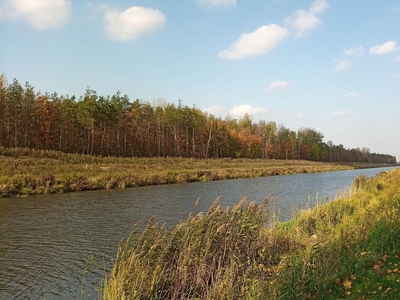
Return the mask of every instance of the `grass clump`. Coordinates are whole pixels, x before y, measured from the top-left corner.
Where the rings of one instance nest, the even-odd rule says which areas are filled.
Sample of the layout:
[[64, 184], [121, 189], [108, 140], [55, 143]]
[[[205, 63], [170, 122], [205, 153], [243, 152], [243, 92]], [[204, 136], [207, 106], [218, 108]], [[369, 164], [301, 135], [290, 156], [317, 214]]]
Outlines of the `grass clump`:
[[318, 203], [315, 208], [296, 213], [291, 221], [280, 223], [268, 212], [266, 204], [259, 205], [242, 200], [231, 209], [215, 202], [207, 213], [189, 217], [170, 230], [151, 219], [143, 231], [137, 226], [131, 236], [120, 246], [114, 268], [104, 281], [103, 299], [386, 299], [395, 299], [400, 292], [400, 168], [389, 172], [381, 173], [374, 178], [360, 177], [355, 180], [349, 193], [328, 203]]
[[298, 218], [294, 218], [291, 222], [292, 229], [291, 238], [304, 241], [305, 251], [299, 251], [294, 255], [285, 255], [286, 260], [281, 271], [274, 280], [280, 299], [293, 299], [298, 298], [307, 299], [379, 299], [383, 298], [392, 299], [400, 292], [400, 274], [397, 267], [400, 262], [400, 192], [400, 169], [380, 174], [373, 178], [368, 178], [362, 175], [354, 181], [352, 190], [346, 196], [327, 204], [319, 205], [312, 210], [303, 212]]
[[[244, 199], [230, 209], [215, 202], [207, 213], [190, 216], [171, 230], [167, 230], [165, 226], [156, 224], [155, 219], [151, 219], [143, 231], [139, 235], [138, 226], [119, 250], [115, 266], [106, 282], [104, 293], [104, 299], [216, 299], [233, 299], [239, 295], [257, 295], [262, 287], [257, 284], [264, 269], [268, 268], [269, 255], [262, 246], [264, 242], [262, 230], [267, 219], [266, 210], [253, 203], [246, 203]], [[249, 282], [252, 288], [248, 290]]]

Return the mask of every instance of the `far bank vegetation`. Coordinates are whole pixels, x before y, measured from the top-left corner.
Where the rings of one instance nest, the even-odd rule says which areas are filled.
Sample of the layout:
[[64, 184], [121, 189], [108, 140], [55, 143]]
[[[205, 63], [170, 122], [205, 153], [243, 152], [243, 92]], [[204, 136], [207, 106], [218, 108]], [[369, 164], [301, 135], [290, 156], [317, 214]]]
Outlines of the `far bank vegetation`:
[[21, 196], [70, 192], [90, 190], [123, 188], [152, 185], [244, 178], [303, 173], [332, 171], [355, 168], [351, 166], [299, 160], [233, 159], [228, 158], [218, 159], [191, 159], [175, 157], [163, 158], [142, 158], [135, 157], [131, 158], [105, 157], [76, 154], [70, 154], [57, 151], [43, 150], [34, 150], [27, 148], [8, 148], [0, 147], [0, 197]]
[[0, 146], [7, 148], [25, 148], [45, 150], [54, 150], [69, 153], [77, 153], [98, 156], [139, 157], [178, 157], [200, 159], [218, 158], [279, 159], [297, 159], [327, 162], [396, 163], [396, 158], [392, 155], [371, 153], [367, 147], [347, 149], [342, 144], [336, 145], [331, 141], [323, 142], [324, 135], [316, 130], [309, 128], [302, 128], [295, 131], [273, 121], [263, 121], [253, 122], [248, 114], [239, 119], [228, 117], [223, 119], [203, 111], [195, 106], [189, 107], [179, 100], [177, 105], [158, 98], [151, 103], [137, 99], [133, 101], [127, 96], [118, 92], [110, 96], [98, 95], [96, 91], [88, 88], [81, 97], [36, 92], [27, 81], [23, 87], [15, 78], [10, 85], [3, 73], [0, 77]]

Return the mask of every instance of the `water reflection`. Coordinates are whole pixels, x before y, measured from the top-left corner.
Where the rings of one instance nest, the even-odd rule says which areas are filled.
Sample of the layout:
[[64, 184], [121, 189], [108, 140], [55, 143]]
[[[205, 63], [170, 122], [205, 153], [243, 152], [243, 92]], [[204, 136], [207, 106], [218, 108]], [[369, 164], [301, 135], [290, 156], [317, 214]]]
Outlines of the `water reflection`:
[[[334, 198], [341, 189], [347, 189], [355, 177], [363, 173], [369, 176], [391, 168], [294, 175], [198, 183], [143, 187], [125, 190], [109, 191], [98, 191], [13, 199], [0, 199], [0, 299], [79, 299], [83, 291], [85, 299], [98, 299], [102, 276], [111, 268], [118, 245], [122, 238], [127, 237], [137, 221], [141, 220], [145, 222], [154, 214], [159, 222], [166, 222], [168, 226], [173, 226], [189, 214], [208, 210], [216, 197], [220, 197], [220, 202], [229, 206], [233, 205], [243, 197], [260, 203], [267, 197], [278, 199], [270, 204], [278, 213], [282, 220], [290, 218], [294, 208], [315, 203], [316, 199]], [[96, 259], [87, 266], [89, 273], [84, 276], [84, 271], [91, 255]], [[199, 206], [193, 205], [199, 197]]]

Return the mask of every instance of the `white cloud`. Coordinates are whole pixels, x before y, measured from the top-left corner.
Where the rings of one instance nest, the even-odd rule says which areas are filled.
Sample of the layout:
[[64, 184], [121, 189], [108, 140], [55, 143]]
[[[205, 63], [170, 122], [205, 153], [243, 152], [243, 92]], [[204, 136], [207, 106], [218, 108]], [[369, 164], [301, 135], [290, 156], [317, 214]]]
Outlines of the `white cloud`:
[[241, 105], [239, 106], [235, 106], [230, 110], [229, 115], [233, 117], [239, 118], [244, 116], [246, 113], [250, 115], [251, 116], [258, 115], [262, 114], [266, 112], [266, 109], [264, 108], [258, 107], [260, 108], [253, 107], [249, 105]]
[[217, 55], [221, 58], [227, 59], [236, 60], [249, 56], [260, 55], [268, 53], [279, 45], [287, 34], [287, 29], [279, 26], [275, 24], [271, 24], [260, 27], [255, 31], [251, 33], [243, 33], [236, 42], [231, 45], [229, 50], [227, 49], [222, 51]]
[[389, 53], [393, 52], [397, 50], [396, 42], [394, 41], [388, 41], [381, 45], [379, 45], [379, 44], [372, 47], [369, 49], [370, 54], [380, 55]]
[[365, 48], [362, 46], [358, 46], [360, 47], [355, 47], [345, 50], [344, 53], [347, 56], [351, 57], [355, 57], [363, 55], [365, 52]]
[[310, 31], [317, 27], [321, 24], [321, 20], [316, 16], [323, 13], [330, 5], [324, 0], [316, 0], [311, 6], [309, 11], [303, 10], [298, 10], [292, 15], [286, 18], [285, 22], [287, 26], [297, 31], [297, 36], [301, 36], [305, 35]]
[[[252, 33], [243, 33], [236, 42], [231, 45], [229, 49], [225, 49], [217, 54], [221, 58], [235, 60], [241, 59], [248, 56], [260, 55], [265, 54], [277, 47], [288, 34], [288, 29], [275, 24], [271, 24], [260, 27]], [[310, 7], [309, 11], [303, 10], [298, 10], [291, 16], [285, 19], [286, 26], [290, 27], [296, 31], [298, 36], [306, 35], [311, 30], [319, 26], [321, 22], [317, 16], [318, 15], [323, 13], [329, 6], [326, 0], [316, 0]], [[204, 2], [213, 2], [218, 3], [231, 1], [215, 0], [198, 0]]]
[[108, 5], [102, 5], [97, 7], [104, 12], [105, 30], [111, 39], [122, 41], [132, 41], [144, 34], [153, 32], [163, 27], [163, 26], [166, 21], [166, 16], [156, 9], [137, 6], [133, 6], [123, 11], [117, 9]]
[[351, 92], [344, 95], [345, 98], [351, 97], [352, 98], [361, 96], [360, 95], [360, 94], [355, 92]]
[[297, 118], [303, 118], [304, 117], [304, 113], [299, 113], [297, 116]]
[[335, 62], [336, 64], [335, 71], [344, 71], [351, 67], [354, 64], [350, 61], [346, 60], [336, 60]]
[[39, 30], [52, 29], [59, 29], [67, 22], [70, 17], [72, 10], [71, 2], [67, 0], [9, 0], [4, 2], [3, 7], [0, 7], [0, 18], [8, 19], [18, 21], [25, 21], [31, 24], [34, 28]]
[[345, 116], [350, 114], [352, 112], [348, 111], [337, 111], [332, 114], [335, 116]]
[[320, 19], [314, 15], [304, 10], [298, 10], [291, 16], [285, 19], [285, 22], [288, 27], [290, 27], [294, 29], [298, 32], [298, 36], [301, 36], [307, 33], [307, 32], [320, 25], [321, 23]]
[[208, 7], [219, 7], [217, 6], [228, 7], [235, 6], [237, 1], [238, 0], [198, 0], [198, 3], [201, 5]]
[[311, 5], [310, 9], [310, 13], [314, 14], [320, 14], [324, 12], [328, 7], [329, 9], [329, 5], [326, 0], [317, 0]]
[[289, 82], [283, 81], [274, 81], [267, 87], [267, 91], [269, 92], [273, 92], [273, 91], [286, 89], [289, 85]]
[[208, 108], [203, 110], [206, 111], [211, 114], [215, 116], [217, 116], [221, 114], [223, 112], [224, 108], [222, 105], [213, 105]]

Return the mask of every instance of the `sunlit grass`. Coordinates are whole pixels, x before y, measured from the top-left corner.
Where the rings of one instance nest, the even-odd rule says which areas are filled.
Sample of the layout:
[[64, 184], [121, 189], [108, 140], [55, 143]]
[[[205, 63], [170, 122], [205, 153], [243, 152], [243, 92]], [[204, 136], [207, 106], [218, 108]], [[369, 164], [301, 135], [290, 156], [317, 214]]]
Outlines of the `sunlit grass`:
[[329, 203], [320, 203], [313, 209], [304, 210], [295, 214], [291, 221], [280, 223], [270, 215], [265, 205], [257, 205], [243, 200], [230, 209], [215, 202], [207, 213], [189, 217], [171, 230], [151, 219], [143, 231], [138, 227], [120, 247], [113, 269], [104, 282], [103, 299], [344, 299], [395, 299], [400, 292], [400, 168], [389, 172], [381, 173], [374, 178], [358, 177], [349, 193]]
[[205, 181], [258, 177], [266, 176], [330, 171], [348, 169], [352, 169], [352, 166], [307, 161], [291, 160], [213, 159], [204, 160], [181, 158], [130, 158], [102, 157], [74, 154], [69, 154], [56, 151], [35, 150], [24, 148], [0, 148], [0, 197], [32, 195], [33, 194], [47, 194], [99, 189], [106, 189], [125, 188], [138, 186]]

